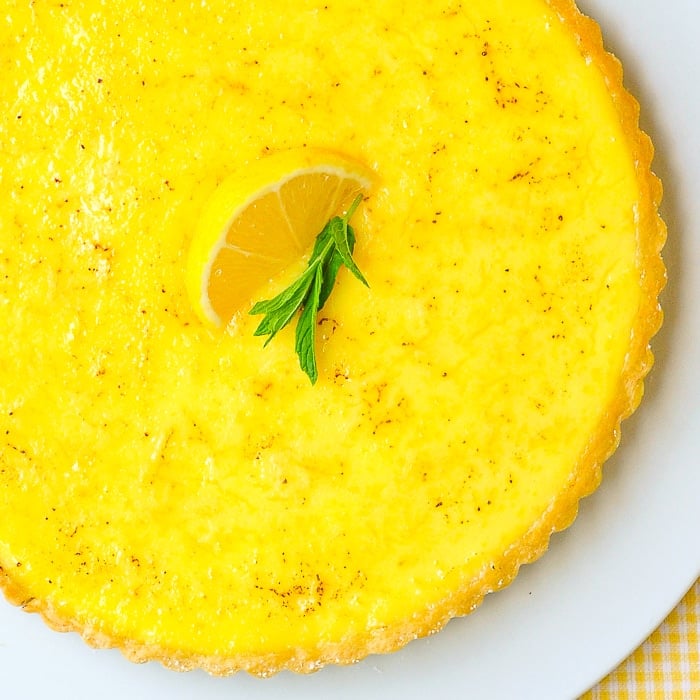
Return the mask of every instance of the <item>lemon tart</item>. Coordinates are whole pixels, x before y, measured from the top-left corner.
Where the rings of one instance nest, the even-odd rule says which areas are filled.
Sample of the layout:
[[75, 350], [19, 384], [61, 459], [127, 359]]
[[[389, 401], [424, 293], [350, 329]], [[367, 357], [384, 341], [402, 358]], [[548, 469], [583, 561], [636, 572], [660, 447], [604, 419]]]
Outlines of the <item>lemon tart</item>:
[[[603, 48], [598, 28], [568, 0], [519, 0], [423, 3], [407, 13], [404, 3], [314, 2], [157, 4], [87, 0], [79, 4], [8, 3], [0, 32], [2, 114], [0, 118], [0, 282], [2, 353], [0, 372], [0, 585], [9, 601], [41, 614], [57, 630], [77, 630], [91, 645], [119, 648], [134, 661], [158, 660], [174, 669], [204, 668], [211, 673], [305, 671], [393, 650], [467, 612], [546, 550], [551, 533], [572, 523], [580, 499], [598, 487], [602, 464], [618, 444], [620, 422], [637, 407], [652, 360], [649, 343], [662, 321], [657, 299], [664, 282], [660, 184], [650, 171], [652, 144], [638, 128], [638, 105], [623, 89], [620, 65]], [[365, 199], [354, 215], [355, 259], [370, 285], [363, 288], [343, 268], [315, 326], [318, 379], [313, 386], [299, 370], [289, 326], [266, 347], [254, 333], [253, 303], [277, 294], [303, 271], [314, 239], [266, 229], [265, 265], [237, 280], [236, 298], [219, 313], [207, 280], [217, 274], [216, 257], [226, 246], [254, 254], [225, 236], [240, 212], [296, 174], [329, 169], [357, 183]], [[287, 217], [319, 222], [335, 213], [304, 197], [285, 203]]]

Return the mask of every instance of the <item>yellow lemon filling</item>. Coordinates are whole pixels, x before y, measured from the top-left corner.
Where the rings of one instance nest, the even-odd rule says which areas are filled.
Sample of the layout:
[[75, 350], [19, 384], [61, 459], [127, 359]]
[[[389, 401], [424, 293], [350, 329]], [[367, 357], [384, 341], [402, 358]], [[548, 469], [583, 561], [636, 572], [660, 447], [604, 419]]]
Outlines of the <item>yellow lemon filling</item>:
[[[57, 628], [79, 630], [92, 643], [121, 646], [133, 659], [158, 658], [175, 667], [203, 666], [212, 672], [302, 670], [395, 648], [415, 635], [429, 633], [511, 579], [519, 564], [541, 553], [552, 530], [570, 522], [578, 499], [597, 485], [600, 462], [614, 446], [619, 420], [635, 407], [650, 360], [645, 346], [660, 321], [655, 301], [663, 274], [658, 254], [663, 229], [652, 209], [659, 194], [648, 172], [649, 148], [637, 131], [634, 109], [598, 39], [568, 1], [525, 0], [425, 3], [410, 12], [397, 0], [381, 2], [198, 3], [158, 4], [88, 0], [72, 5], [9, 3], [0, 27], [1, 173], [4, 202], [0, 212], [0, 332], [4, 344], [0, 375], [0, 582], [10, 599], [42, 614]], [[377, 182], [356, 217], [356, 259], [371, 287], [362, 291], [343, 269], [316, 328], [319, 380], [313, 388], [298, 368], [289, 327], [265, 349], [245, 308], [225, 331], [203, 325], [186, 291], [187, 252], [207, 201], [233, 169], [258, 168], [270, 155], [303, 148], [339, 151], [377, 174]], [[265, 280], [252, 302], [273, 296], [300, 270], [301, 258], [285, 272]]]

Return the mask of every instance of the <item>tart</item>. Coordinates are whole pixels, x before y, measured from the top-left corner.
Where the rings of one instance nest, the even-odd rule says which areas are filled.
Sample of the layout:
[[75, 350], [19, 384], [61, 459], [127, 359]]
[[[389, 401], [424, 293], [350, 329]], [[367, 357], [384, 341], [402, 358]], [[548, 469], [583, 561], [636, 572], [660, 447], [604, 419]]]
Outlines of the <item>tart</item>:
[[[41, 614], [56, 630], [75, 630], [96, 647], [118, 647], [133, 661], [158, 660], [172, 669], [202, 668], [213, 674], [304, 672], [394, 650], [468, 612], [546, 550], [551, 534], [573, 522], [579, 500], [599, 486], [602, 464], [618, 444], [620, 422], [637, 407], [652, 360], [649, 343], [662, 321], [658, 301], [665, 274], [660, 252], [666, 232], [657, 212], [662, 188], [650, 170], [652, 146], [638, 126], [638, 103], [623, 89], [620, 63], [604, 51], [598, 28], [568, 0], [519, 0], [425, 3], [407, 13], [402, 3], [314, 2], [173, 4], [86, 1], [79, 4], [10, 4], [0, 30], [3, 114], [0, 118], [2, 359], [0, 374], [0, 585], [9, 601]], [[193, 310], [184, 279], [188, 247], [205, 203], [230, 170], [290, 149], [325, 148], [353, 157], [377, 176], [355, 219], [357, 262], [370, 284], [366, 291], [343, 270], [318, 323], [318, 381], [313, 387], [299, 370], [287, 328], [264, 350], [246, 308], [224, 330], [208, 328]], [[251, 293], [250, 304], [280, 291], [277, 277]]]

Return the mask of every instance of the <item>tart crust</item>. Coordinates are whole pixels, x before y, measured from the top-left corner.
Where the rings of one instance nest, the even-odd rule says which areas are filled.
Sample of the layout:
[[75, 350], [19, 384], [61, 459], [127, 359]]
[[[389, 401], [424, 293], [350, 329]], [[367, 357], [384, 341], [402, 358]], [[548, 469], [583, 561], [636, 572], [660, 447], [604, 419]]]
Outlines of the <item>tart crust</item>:
[[125, 638], [106, 636], [95, 629], [65, 617], [50, 606], [30, 597], [13, 578], [10, 572], [0, 567], [0, 587], [9, 601], [29, 612], [39, 613], [54, 631], [77, 631], [87, 643], [97, 648], [117, 647], [133, 662], [159, 661], [168, 668], [183, 671], [200, 668], [214, 675], [227, 675], [243, 670], [258, 676], [268, 676], [284, 669], [302, 673], [312, 672], [327, 664], [350, 664], [370, 654], [394, 651], [416, 638], [436, 633], [451, 619], [472, 612], [487, 594], [503, 588], [512, 582], [522, 565], [533, 562], [546, 551], [552, 534], [569, 526], [576, 517], [579, 501], [597, 488], [601, 480], [602, 464], [615, 451], [620, 439], [620, 425], [638, 406], [643, 394], [643, 381], [654, 362], [649, 343], [662, 324], [662, 313], [658, 300], [665, 283], [665, 269], [660, 253], [666, 239], [666, 228], [658, 212], [662, 196], [661, 182], [651, 171], [653, 152], [651, 140], [639, 127], [639, 103], [624, 89], [621, 63], [605, 50], [598, 24], [579, 11], [572, 0], [545, 0], [556, 15], [578, 39], [581, 53], [596, 65], [602, 72], [633, 154], [638, 185], [641, 193], [638, 216], [638, 262], [642, 275], [643, 303], [639, 310], [624, 368], [613, 400], [571, 475], [567, 486], [551, 503], [550, 507], [519, 541], [514, 542], [501, 561], [496, 562], [494, 567], [485, 566], [479, 576], [463, 585], [429, 609], [418, 612], [402, 624], [348, 637], [337, 643], [319, 643], [316, 647], [262, 655], [195, 656], [153, 644], [140, 644]]

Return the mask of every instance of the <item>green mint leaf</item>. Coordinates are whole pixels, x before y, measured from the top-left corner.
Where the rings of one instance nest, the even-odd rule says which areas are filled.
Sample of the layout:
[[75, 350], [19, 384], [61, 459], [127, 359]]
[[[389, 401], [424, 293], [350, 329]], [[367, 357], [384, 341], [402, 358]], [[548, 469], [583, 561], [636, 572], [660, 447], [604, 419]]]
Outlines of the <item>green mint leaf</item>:
[[[332, 254], [324, 266], [323, 271], [323, 280], [319, 302], [319, 310], [322, 309], [330, 295], [334, 286], [338, 272], [343, 263], [342, 256], [335, 249]], [[348, 240], [350, 251], [354, 251], [355, 239], [354, 231], [350, 227]]]
[[296, 329], [295, 342], [295, 350], [298, 356], [301, 369], [306, 373], [313, 385], [317, 382], [318, 374], [315, 353], [315, 341], [316, 319], [319, 308], [319, 300], [322, 284], [322, 268], [317, 266], [309, 294], [305, 301], [303, 309], [300, 315]]
[[298, 301], [299, 295], [302, 295], [311, 283], [313, 278], [313, 270], [308, 268], [288, 287], [280, 293], [271, 299], [259, 301], [253, 306], [249, 313], [253, 315], [275, 312], [288, 306], [295, 301]]
[[332, 239], [331, 224], [335, 219], [340, 217], [334, 217], [326, 223], [323, 229], [317, 237], [309, 261], [309, 266], [314, 261], [325, 254], [324, 248], [329, 245], [332, 245]]
[[266, 314], [254, 332], [255, 336], [269, 336], [265, 342], [266, 346], [274, 336], [292, 320], [296, 311], [304, 302], [314, 278], [313, 271], [308, 268], [305, 272], [289, 287], [271, 300], [267, 300], [256, 303], [250, 311], [251, 315]]
[[369, 287], [368, 283], [353, 260], [349, 242], [351, 228], [346, 219], [333, 219], [330, 224], [336, 250], [341, 257], [344, 265], [351, 271], [354, 276], [366, 286]]

